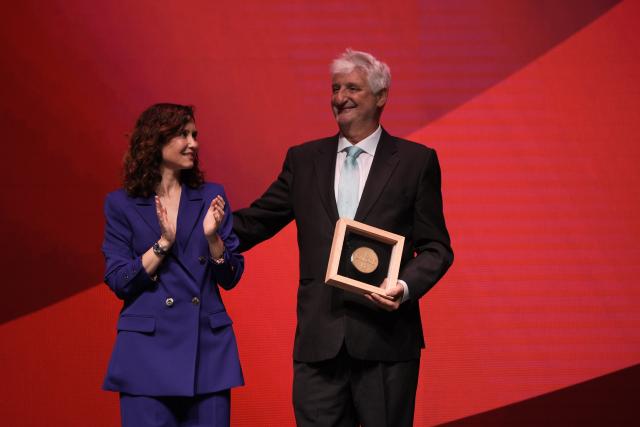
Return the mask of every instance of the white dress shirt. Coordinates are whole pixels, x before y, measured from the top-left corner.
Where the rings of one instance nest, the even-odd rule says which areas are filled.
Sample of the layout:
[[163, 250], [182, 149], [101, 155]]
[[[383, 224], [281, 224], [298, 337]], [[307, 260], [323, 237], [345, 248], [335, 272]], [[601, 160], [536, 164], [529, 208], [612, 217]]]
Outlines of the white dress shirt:
[[[360, 201], [366, 181], [368, 177], [375, 154], [381, 135], [382, 130], [380, 124], [374, 132], [356, 144], [363, 152], [357, 157], [356, 161], [359, 172], [358, 202]], [[341, 134], [338, 141], [336, 164], [335, 170], [334, 189], [335, 196], [337, 202], [338, 194], [338, 190], [340, 174], [347, 154], [346, 149], [354, 145], [350, 142]], [[408, 285], [402, 280], [397, 280], [403, 286], [404, 290], [401, 302], [406, 301], [409, 297], [409, 292]]]

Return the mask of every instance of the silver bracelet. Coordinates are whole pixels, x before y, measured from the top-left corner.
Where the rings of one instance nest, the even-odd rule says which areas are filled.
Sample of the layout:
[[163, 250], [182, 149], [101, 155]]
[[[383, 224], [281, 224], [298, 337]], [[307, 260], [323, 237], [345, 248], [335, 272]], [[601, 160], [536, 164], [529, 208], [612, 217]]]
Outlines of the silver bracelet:
[[210, 257], [209, 257], [212, 262], [217, 265], [220, 265], [225, 263], [225, 254], [226, 250], [223, 250], [223, 251], [222, 255], [218, 258], [212, 258], [214, 257], [210, 255]]

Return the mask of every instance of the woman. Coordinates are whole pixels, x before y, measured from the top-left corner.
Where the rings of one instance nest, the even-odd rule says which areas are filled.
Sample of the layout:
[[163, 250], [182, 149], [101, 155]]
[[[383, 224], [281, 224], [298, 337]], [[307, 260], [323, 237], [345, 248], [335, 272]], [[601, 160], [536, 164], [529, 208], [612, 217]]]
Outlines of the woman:
[[235, 337], [217, 285], [229, 290], [236, 285], [244, 269], [244, 259], [236, 250], [239, 241], [232, 231], [232, 218], [222, 185], [204, 182], [198, 164], [198, 142], [194, 115], [192, 107], [173, 104], [156, 104], [143, 112], [136, 124], [124, 162], [124, 188], [108, 195], [105, 204], [106, 226], [102, 249], [106, 260], [105, 282], [124, 303], [118, 320], [116, 340], [103, 389], [120, 392], [122, 426], [212, 426], [229, 425], [230, 388], [243, 384]]

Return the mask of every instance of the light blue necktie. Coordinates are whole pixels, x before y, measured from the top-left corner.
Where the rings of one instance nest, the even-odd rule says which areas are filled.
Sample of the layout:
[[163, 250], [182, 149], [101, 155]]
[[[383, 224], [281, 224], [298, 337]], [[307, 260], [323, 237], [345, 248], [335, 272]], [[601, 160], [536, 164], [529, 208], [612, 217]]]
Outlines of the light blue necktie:
[[359, 184], [360, 179], [357, 158], [363, 151], [360, 147], [352, 146], [346, 149], [347, 155], [344, 161], [339, 178], [337, 204], [339, 216], [345, 218], [354, 219], [358, 204]]

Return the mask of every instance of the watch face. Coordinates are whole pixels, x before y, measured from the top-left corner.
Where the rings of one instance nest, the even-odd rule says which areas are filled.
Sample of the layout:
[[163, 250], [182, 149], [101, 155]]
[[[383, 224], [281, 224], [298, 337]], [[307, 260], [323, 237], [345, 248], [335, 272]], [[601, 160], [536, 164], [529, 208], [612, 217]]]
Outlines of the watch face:
[[159, 256], [164, 256], [168, 252], [161, 248], [158, 242], [155, 242], [152, 247], [154, 253]]

